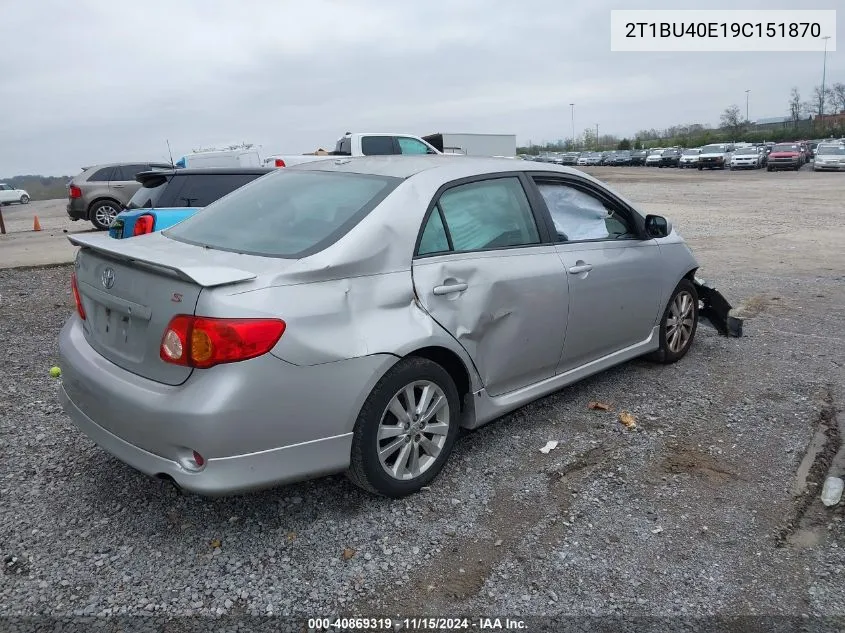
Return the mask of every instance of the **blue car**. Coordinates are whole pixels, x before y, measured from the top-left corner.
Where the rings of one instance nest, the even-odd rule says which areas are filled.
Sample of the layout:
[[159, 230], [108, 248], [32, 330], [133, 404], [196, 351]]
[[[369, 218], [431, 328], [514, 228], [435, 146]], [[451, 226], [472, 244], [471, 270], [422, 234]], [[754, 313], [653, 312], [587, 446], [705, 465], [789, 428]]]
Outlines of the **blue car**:
[[190, 217], [206, 206], [248, 183], [276, 169], [272, 168], [214, 168], [180, 169], [149, 171], [138, 173], [135, 179], [143, 185], [130, 200], [125, 209], [117, 215], [109, 229], [109, 235], [119, 240], [166, 229]]

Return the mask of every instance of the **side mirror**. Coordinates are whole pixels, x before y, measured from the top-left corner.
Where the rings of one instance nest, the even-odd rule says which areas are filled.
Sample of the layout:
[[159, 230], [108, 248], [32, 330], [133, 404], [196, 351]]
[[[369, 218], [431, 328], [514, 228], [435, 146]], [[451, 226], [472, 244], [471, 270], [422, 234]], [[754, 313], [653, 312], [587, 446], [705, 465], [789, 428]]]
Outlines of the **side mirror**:
[[662, 238], [667, 236], [671, 233], [672, 229], [671, 225], [666, 218], [656, 215], [647, 215], [645, 219], [645, 230], [647, 235], [652, 238]]

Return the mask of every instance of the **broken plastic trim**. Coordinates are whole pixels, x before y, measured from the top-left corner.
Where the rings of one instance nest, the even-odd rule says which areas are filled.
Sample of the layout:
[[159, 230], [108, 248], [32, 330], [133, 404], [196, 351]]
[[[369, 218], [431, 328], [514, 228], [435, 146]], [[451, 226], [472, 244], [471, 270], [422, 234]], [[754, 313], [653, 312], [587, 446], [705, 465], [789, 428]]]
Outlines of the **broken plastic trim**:
[[718, 331], [722, 334], [731, 337], [742, 337], [743, 319], [729, 315], [732, 307], [722, 294], [702, 279], [695, 277], [693, 281], [702, 305], [698, 315], [705, 319]]

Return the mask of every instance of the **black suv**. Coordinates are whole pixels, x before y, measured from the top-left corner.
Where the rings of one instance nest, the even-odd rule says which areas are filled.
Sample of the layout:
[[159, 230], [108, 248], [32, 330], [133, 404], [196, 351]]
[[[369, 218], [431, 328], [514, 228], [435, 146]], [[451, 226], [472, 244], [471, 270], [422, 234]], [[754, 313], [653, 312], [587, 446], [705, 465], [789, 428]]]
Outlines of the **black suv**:
[[646, 158], [648, 154], [648, 150], [637, 150], [632, 153], [631, 158], [631, 164], [633, 165], [644, 166]]
[[[179, 220], [184, 219], [185, 208], [197, 209], [207, 206], [252, 181], [277, 169], [264, 167], [228, 168], [180, 168], [165, 170], [148, 171], [137, 174], [136, 179], [141, 186], [127, 204], [124, 211], [117, 216], [109, 228], [110, 237], [119, 239], [156, 231], [174, 224], [172, 218], [174, 213], [179, 214]], [[150, 213], [138, 214], [137, 210], [150, 210]], [[160, 222], [157, 214], [163, 214]], [[146, 216], [143, 223], [138, 220]]]

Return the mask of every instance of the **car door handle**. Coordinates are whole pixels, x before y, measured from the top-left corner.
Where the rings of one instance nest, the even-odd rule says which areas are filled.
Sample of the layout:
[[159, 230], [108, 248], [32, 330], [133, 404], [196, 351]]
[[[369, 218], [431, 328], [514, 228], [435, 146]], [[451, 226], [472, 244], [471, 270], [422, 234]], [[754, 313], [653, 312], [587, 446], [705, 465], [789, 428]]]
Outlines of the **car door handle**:
[[583, 263], [570, 267], [567, 271], [572, 274], [576, 274], [590, 272], [594, 267], [590, 264]]
[[460, 283], [446, 284], [433, 287], [433, 295], [444, 295], [452, 293], [465, 291], [468, 287], [467, 283], [462, 282]]
[[126, 186], [122, 184], [112, 184], [111, 186], [115, 188], [123, 188]]

